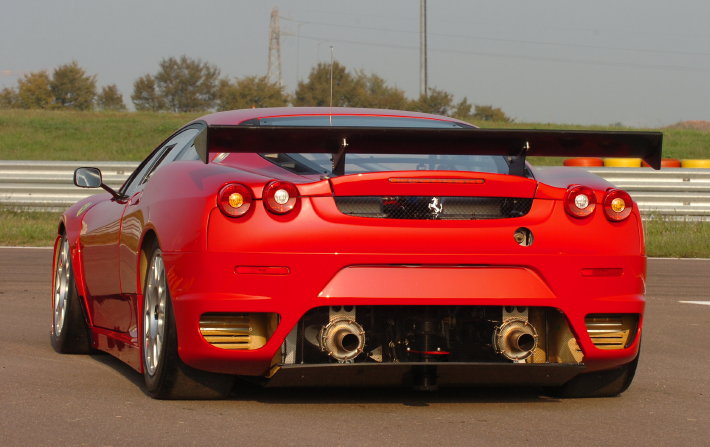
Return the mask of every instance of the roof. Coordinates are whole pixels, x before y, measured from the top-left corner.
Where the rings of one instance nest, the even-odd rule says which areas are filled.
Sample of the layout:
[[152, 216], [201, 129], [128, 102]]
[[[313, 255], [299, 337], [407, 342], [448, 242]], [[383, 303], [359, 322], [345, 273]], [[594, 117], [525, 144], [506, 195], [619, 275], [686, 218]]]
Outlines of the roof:
[[445, 116], [407, 111], [382, 109], [358, 108], [328, 107], [280, 107], [276, 108], [264, 108], [246, 109], [218, 112], [203, 116], [194, 121], [206, 122], [209, 126], [218, 125], [235, 125], [252, 119], [280, 117], [285, 116], [302, 116], [306, 115], [321, 116], [333, 115], [366, 116], [406, 117], [413, 118], [437, 120], [469, 124], [462, 121]]

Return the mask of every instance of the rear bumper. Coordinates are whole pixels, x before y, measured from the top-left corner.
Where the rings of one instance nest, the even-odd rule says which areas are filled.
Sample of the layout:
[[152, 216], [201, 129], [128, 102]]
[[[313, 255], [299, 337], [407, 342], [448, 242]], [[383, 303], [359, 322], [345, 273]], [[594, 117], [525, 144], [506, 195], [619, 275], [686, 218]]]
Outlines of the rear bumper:
[[[267, 376], [284, 340], [305, 313], [314, 308], [325, 306], [410, 306], [418, 305], [463, 306], [519, 306], [555, 308], [563, 314], [584, 355], [585, 371], [610, 369], [632, 361], [637, 355], [643, 320], [645, 261], [644, 256], [633, 256], [485, 255], [407, 255], [314, 253], [164, 253], [178, 331], [179, 354], [184, 362], [198, 369], [240, 375]], [[209, 344], [199, 332], [200, 315], [213, 312], [271, 312], [279, 314], [279, 325], [264, 347], [253, 350], [225, 350]], [[585, 317], [590, 314], [627, 314], [638, 314], [640, 318], [634, 342], [625, 349], [602, 350], [595, 347], [586, 330]], [[514, 383], [527, 383], [521, 367], [569, 378], [560, 364], [495, 364], [495, 368], [486, 364], [439, 365], [444, 378], [451, 368], [452, 384], [479, 383], [477, 377], [496, 376], [485, 371], [512, 371], [499, 374]], [[406, 383], [405, 372], [391, 365], [380, 370], [381, 365], [356, 364], [352, 371], [370, 367], [390, 376], [391, 383]], [[290, 367], [283, 367], [273, 380], [286, 382], [295, 374], [322, 384], [313, 371], [329, 371], [309, 368], [292, 373]], [[288, 275], [281, 269], [274, 270], [280, 274], [258, 273], [238, 274], [238, 266], [283, 266], [288, 268]], [[619, 276], [583, 276], [583, 269], [612, 267], [623, 271]], [[575, 366], [573, 375], [580, 373], [579, 365], [564, 365]], [[534, 381], [530, 384], [554, 384]]]

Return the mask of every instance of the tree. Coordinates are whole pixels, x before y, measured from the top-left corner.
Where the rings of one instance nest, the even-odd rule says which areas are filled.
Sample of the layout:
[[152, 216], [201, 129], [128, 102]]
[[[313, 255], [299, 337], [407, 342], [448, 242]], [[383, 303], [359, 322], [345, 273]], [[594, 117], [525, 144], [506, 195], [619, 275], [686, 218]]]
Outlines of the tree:
[[457, 118], [462, 120], [466, 120], [471, 118], [472, 110], [472, 105], [468, 102], [467, 97], [464, 97], [455, 107], [453, 112], [453, 116]]
[[80, 110], [89, 110], [93, 108], [94, 100], [96, 96], [96, 75], [88, 76], [83, 68], [80, 67], [76, 61], [57, 67], [54, 71], [49, 86], [54, 98], [54, 103], [56, 107]]
[[172, 57], [161, 61], [159, 71], [154, 77], [157, 94], [164, 103], [164, 107], [171, 111], [178, 112], [188, 112], [203, 111], [215, 108], [220, 70], [217, 67], [202, 61], [189, 58], [184, 55], [177, 59]]
[[137, 111], [157, 111], [164, 110], [166, 107], [162, 97], [157, 92], [155, 79], [150, 75], [144, 75], [136, 80], [133, 85], [134, 89], [131, 99]]
[[45, 109], [51, 107], [54, 101], [54, 97], [50, 87], [51, 83], [48, 73], [44, 71], [25, 74], [22, 79], [18, 80], [17, 99], [17, 105], [22, 108], [29, 109]]
[[445, 91], [434, 88], [430, 88], [428, 95], [421, 95], [417, 100], [410, 103], [409, 107], [413, 110], [421, 112], [442, 115], [449, 115], [452, 108], [453, 95]]
[[491, 105], [481, 105], [483, 106], [476, 105], [474, 113], [471, 119], [483, 121], [508, 122], [514, 121], [506, 115], [500, 108], [496, 108]]
[[[316, 65], [311, 71], [306, 82], [300, 81], [295, 92], [293, 101], [295, 106], [311, 106], [322, 107], [331, 105], [331, 64], [322, 62]], [[332, 90], [333, 94], [332, 101], [332, 106], [339, 107], [352, 107], [357, 105], [359, 95], [357, 82], [350, 73], [348, 73], [345, 67], [335, 60], [332, 67]]]
[[11, 109], [19, 107], [19, 97], [18, 93], [15, 89], [9, 88], [4, 88], [0, 93], [0, 109]]
[[375, 74], [366, 75], [364, 72], [358, 72], [354, 80], [358, 93], [355, 98], [355, 102], [354, 106], [372, 108], [395, 109], [403, 109], [407, 107], [408, 101], [403, 90], [393, 87], [388, 86], [383, 78]]
[[249, 76], [241, 79], [235, 79], [234, 83], [226, 79], [220, 80], [218, 91], [218, 109], [223, 110], [251, 108], [272, 107], [287, 106], [289, 102], [289, 97], [284, 87], [274, 83], [269, 82], [266, 76]]
[[115, 84], [111, 84], [103, 87], [101, 91], [96, 98], [96, 102], [99, 109], [104, 110], [125, 110], [126, 108], [123, 98]]

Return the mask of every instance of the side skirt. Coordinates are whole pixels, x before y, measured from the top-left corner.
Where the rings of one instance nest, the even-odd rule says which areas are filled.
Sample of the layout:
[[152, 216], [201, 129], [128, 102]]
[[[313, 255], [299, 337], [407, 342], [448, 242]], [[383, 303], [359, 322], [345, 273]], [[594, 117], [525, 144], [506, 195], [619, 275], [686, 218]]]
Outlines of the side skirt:
[[140, 347], [132, 343], [130, 335], [125, 333], [117, 332], [101, 328], [95, 327], [91, 328], [92, 336], [93, 348], [106, 352], [127, 364], [140, 373], [142, 373], [142, 367]]

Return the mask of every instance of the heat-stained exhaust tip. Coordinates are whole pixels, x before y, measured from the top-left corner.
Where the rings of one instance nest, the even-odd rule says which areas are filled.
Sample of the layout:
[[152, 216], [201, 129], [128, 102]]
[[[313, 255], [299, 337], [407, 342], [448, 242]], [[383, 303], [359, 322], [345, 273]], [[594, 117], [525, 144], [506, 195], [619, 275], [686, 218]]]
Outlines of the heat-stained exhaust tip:
[[495, 329], [493, 336], [493, 343], [495, 351], [513, 361], [521, 361], [532, 355], [537, 345], [538, 336], [534, 327], [526, 320], [522, 318], [511, 318], [504, 321], [500, 326]]
[[320, 348], [333, 358], [340, 362], [347, 362], [353, 359], [363, 352], [365, 341], [365, 332], [362, 326], [354, 320], [347, 318], [340, 318], [332, 320], [326, 325], [321, 328], [318, 338]]

